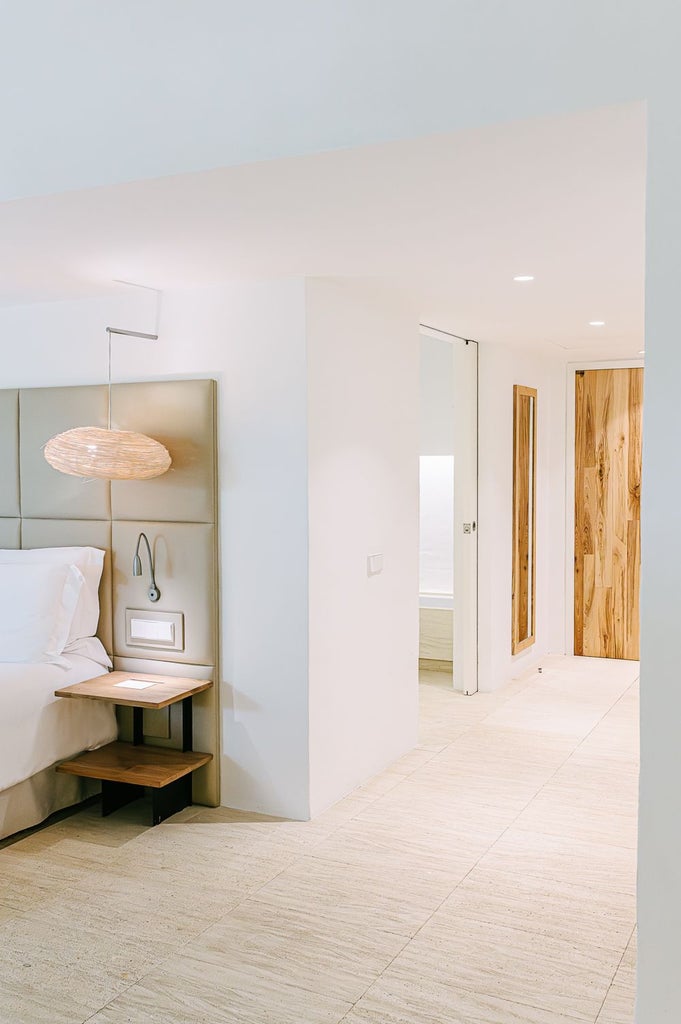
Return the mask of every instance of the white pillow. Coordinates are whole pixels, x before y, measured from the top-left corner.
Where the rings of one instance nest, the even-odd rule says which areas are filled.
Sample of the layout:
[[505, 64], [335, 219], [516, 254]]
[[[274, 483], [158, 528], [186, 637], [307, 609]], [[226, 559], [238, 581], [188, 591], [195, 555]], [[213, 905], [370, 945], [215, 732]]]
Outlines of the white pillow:
[[79, 639], [96, 635], [99, 618], [99, 586], [103, 568], [105, 551], [92, 547], [56, 547], [51, 548], [17, 549], [0, 549], [0, 564], [52, 564], [65, 566], [74, 565], [81, 571], [84, 581], [75, 613], [71, 624], [67, 641], [69, 645]]
[[67, 640], [83, 582], [83, 575], [75, 565], [0, 564], [0, 662], [58, 662]]
[[96, 637], [88, 637], [74, 641], [70, 641], [65, 648], [63, 653], [68, 654], [69, 658], [75, 655], [86, 658], [107, 669], [111, 669], [113, 665], [100, 640]]

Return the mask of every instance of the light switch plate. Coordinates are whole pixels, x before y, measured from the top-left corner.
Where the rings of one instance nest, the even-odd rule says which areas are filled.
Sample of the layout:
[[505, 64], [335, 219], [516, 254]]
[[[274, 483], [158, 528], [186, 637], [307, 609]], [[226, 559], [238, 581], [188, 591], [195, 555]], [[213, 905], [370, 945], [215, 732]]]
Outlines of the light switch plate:
[[372, 576], [380, 574], [383, 570], [383, 553], [378, 553], [376, 554], [372, 554], [367, 557], [367, 575]]
[[148, 649], [158, 649], [178, 651], [184, 651], [184, 617], [182, 612], [155, 611], [125, 608], [126, 636], [126, 645]]

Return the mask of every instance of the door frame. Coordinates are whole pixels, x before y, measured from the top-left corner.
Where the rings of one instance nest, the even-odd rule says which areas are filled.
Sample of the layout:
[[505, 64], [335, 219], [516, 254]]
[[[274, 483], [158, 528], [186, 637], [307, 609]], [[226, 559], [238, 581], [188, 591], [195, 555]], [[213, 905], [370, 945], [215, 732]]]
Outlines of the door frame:
[[575, 498], [575, 373], [581, 370], [644, 368], [644, 357], [609, 360], [582, 360], [566, 363], [566, 433], [565, 514], [565, 653], [574, 657], [574, 559], [575, 553], [574, 540], [575, 518], [574, 504]]
[[[454, 550], [455, 566], [463, 564], [467, 570], [466, 577], [458, 588], [454, 584], [454, 658], [458, 647], [460, 662], [463, 666], [461, 677], [464, 681], [464, 686], [454, 685], [454, 689], [468, 696], [478, 692], [479, 664], [479, 570], [478, 543], [479, 433], [479, 349], [478, 342], [420, 322], [418, 335], [431, 337], [451, 344], [453, 357], [452, 367], [454, 371], [454, 346], [462, 345], [471, 346], [475, 362], [475, 414], [471, 440], [475, 445], [474, 476], [474, 493], [462, 494], [455, 471], [454, 510]], [[464, 521], [472, 521], [474, 531], [467, 537], [465, 549], [462, 541]], [[458, 429], [453, 422], [453, 431]]]

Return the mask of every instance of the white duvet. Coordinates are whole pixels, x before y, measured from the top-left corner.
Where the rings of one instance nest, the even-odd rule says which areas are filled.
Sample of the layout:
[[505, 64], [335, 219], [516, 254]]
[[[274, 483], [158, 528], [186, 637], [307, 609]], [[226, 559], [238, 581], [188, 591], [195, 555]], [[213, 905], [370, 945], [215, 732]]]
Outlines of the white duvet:
[[57, 762], [71, 757], [87, 749], [94, 749], [117, 738], [117, 726], [113, 706], [100, 701], [54, 697], [54, 691], [64, 686], [100, 675], [105, 671], [101, 664], [79, 655], [63, 655], [69, 667], [51, 664], [0, 663], [0, 791], [9, 788]]

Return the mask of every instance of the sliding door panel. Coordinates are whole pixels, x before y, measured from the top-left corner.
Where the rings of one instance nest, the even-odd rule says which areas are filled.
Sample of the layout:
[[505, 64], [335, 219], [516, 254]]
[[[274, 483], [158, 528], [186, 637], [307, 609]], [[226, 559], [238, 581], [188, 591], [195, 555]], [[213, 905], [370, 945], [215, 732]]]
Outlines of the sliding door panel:
[[575, 655], [637, 660], [639, 655], [640, 515], [642, 408], [643, 372], [641, 368], [578, 371], [576, 375], [575, 488]]

